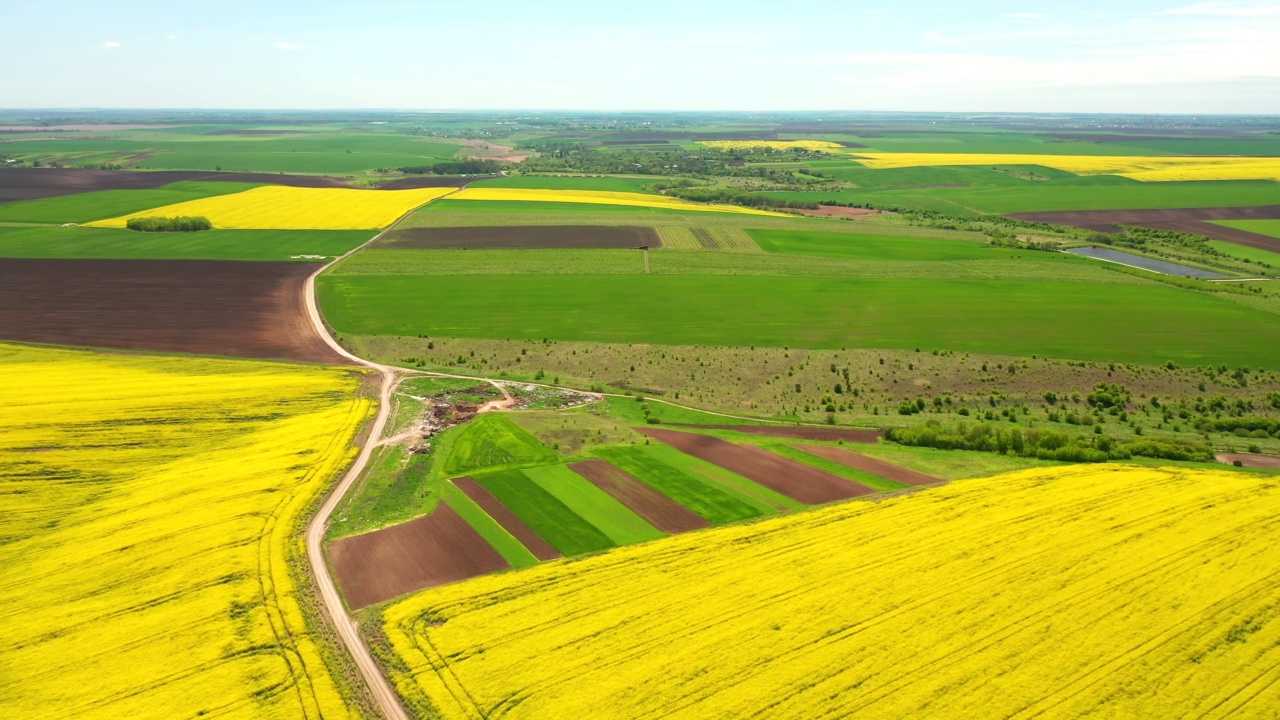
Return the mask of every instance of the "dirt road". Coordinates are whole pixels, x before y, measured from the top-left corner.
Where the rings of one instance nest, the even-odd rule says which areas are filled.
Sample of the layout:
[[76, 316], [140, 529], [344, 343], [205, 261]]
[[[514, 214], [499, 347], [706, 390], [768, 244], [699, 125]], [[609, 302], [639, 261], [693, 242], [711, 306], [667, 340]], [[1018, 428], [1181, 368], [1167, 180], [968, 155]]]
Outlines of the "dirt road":
[[318, 269], [307, 278], [303, 291], [307, 313], [318, 335], [339, 355], [378, 374], [380, 381], [378, 412], [371, 429], [356, 459], [346, 473], [328, 496], [307, 528], [305, 539], [308, 558], [325, 611], [364, 679], [371, 695], [387, 720], [411, 720], [398, 695], [381, 670], [359, 632], [358, 625], [348, 614], [324, 558], [323, 539], [334, 511], [366, 467], [385, 430], [390, 414], [392, 392], [396, 384], [397, 369], [365, 360], [347, 351], [330, 334], [319, 311], [315, 286], [316, 279], [325, 269], [380, 239], [394, 224], [360, 246]]

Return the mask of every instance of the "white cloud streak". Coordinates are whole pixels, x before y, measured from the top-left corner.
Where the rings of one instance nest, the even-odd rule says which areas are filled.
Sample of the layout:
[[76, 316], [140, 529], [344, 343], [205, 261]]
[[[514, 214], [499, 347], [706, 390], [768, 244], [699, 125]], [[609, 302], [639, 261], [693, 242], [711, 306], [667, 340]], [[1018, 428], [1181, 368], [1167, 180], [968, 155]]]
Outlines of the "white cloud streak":
[[297, 43], [280, 41], [271, 43], [271, 46], [281, 50], [294, 51], [305, 49], [305, 45]]
[[1160, 14], [1167, 15], [1247, 17], [1280, 16], [1280, 4], [1272, 3], [1244, 2], [1205, 2], [1168, 10]]

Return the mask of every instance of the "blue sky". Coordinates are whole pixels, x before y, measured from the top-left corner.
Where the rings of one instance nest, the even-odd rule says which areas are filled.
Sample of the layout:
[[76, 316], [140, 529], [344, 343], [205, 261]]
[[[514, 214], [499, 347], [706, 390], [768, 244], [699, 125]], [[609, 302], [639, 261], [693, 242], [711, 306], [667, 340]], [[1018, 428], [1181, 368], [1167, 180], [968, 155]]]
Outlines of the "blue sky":
[[643, 3], [466, 1], [372, 2], [218, 0], [210, 2], [153, 1], [13, 0], [0, 4], [1, 107], [111, 107], [708, 110], [873, 110], [1280, 114], [1280, 0], [1234, 1], [1127, 0], [1032, 3], [984, 1], [949, 4], [911, 0], [747, 2], [651, 0]]

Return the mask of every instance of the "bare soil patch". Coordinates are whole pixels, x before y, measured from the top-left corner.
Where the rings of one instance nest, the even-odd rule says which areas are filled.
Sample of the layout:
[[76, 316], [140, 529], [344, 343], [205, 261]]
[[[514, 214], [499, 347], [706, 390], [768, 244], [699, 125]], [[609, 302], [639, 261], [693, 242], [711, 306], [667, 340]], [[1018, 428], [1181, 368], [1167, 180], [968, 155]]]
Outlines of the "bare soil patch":
[[883, 431], [833, 428], [731, 425], [695, 424], [675, 424], [681, 427], [706, 429], [727, 430], [756, 435], [798, 439], [826, 441], [842, 441], [873, 444], [883, 437]]
[[550, 560], [563, 557], [558, 551], [519, 518], [499, 500], [471, 477], [454, 478], [453, 483], [541, 561]]
[[340, 539], [328, 545], [329, 556], [349, 607], [358, 610], [408, 593], [499, 571], [510, 567], [504, 558], [475, 530], [447, 504], [442, 502], [431, 514], [408, 522], [363, 534]]
[[1244, 467], [1274, 469], [1280, 469], [1280, 457], [1255, 454], [1231, 453], [1225, 453], [1216, 455], [1216, 461], [1226, 464], [1232, 465], [1239, 460]]
[[810, 505], [815, 505], [873, 493], [872, 489], [859, 485], [840, 477], [756, 447], [733, 444], [712, 436], [649, 428], [636, 428], [641, 432], [680, 451], [724, 468], [795, 500]]
[[0, 170], [0, 202], [10, 202], [104, 190], [133, 189], [153, 189], [176, 182], [195, 181], [238, 182], [270, 184], [313, 188], [350, 187], [346, 182], [338, 178], [319, 176], [192, 171], [143, 171], [45, 168], [15, 169]]
[[661, 247], [661, 239], [654, 228], [639, 227], [549, 226], [510, 226], [506, 227], [474, 227], [410, 228], [396, 231], [384, 245], [403, 248], [450, 249], [541, 249], [590, 248], [621, 249], [648, 246], [652, 248]]
[[797, 211], [803, 214], [817, 217], [834, 218], [860, 218], [870, 215], [887, 214], [882, 211], [872, 209], [824, 205], [815, 210], [811, 209], [800, 209]]
[[226, 261], [0, 259], [0, 338], [13, 341], [347, 364], [315, 331], [307, 315], [304, 294], [305, 279], [315, 269], [312, 264]]
[[1229, 220], [1280, 219], [1280, 205], [1265, 206], [1197, 208], [1184, 209], [1045, 212], [1041, 213], [1019, 213], [1008, 216], [1015, 219], [1077, 227], [1107, 233], [1117, 232], [1116, 224], [1190, 233], [1271, 251], [1280, 251], [1280, 239], [1216, 225], [1212, 221]]
[[865, 456], [839, 448], [828, 446], [802, 445], [797, 447], [804, 452], [884, 478], [915, 486], [939, 483], [944, 480], [882, 460]]
[[602, 460], [590, 460], [569, 465], [570, 469], [581, 475], [655, 527], [663, 532], [673, 534], [709, 527], [709, 522], [631, 475]]

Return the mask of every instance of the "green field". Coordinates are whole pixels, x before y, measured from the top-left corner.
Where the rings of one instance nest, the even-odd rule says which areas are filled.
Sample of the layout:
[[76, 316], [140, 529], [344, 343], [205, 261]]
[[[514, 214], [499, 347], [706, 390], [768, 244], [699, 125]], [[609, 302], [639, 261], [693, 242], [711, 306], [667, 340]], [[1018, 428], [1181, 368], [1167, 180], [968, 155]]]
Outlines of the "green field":
[[145, 233], [119, 229], [76, 227], [0, 227], [0, 257], [15, 258], [88, 259], [165, 259], [287, 261], [302, 255], [317, 255], [330, 258], [342, 255], [370, 239], [371, 232], [363, 231], [216, 230], [181, 233]]
[[47, 164], [56, 160], [67, 166], [90, 166], [102, 163], [127, 163], [140, 170], [191, 170], [320, 174], [343, 174], [364, 173], [375, 169], [430, 165], [453, 158], [461, 145], [394, 133], [306, 132], [276, 136], [186, 134], [172, 130], [168, 132], [149, 130], [117, 133], [115, 137], [31, 139], [5, 149], [19, 159], [40, 160]]
[[1031, 253], [1023, 253], [989, 247], [979, 243], [876, 235], [855, 235], [840, 233], [767, 230], [749, 230], [748, 234], [768, 253], [807, 255], [859, 260], [927, 260], [936, 261], [967, 260], [999, 257], [1004, 258], [1025, 255], [1034, 259]]
[[556, 454], [502, 414], [491, 413], [480, 416], [463, 426], [462, 430], [452, 436], [452, 445], [443, 466], [443, 472], [450, 476], [457, 476], [488, 468], [512, 465], [536, 465], [556, 462]]
[[532, 188], [539, 189], [606, 191], [615, 192], [652, 193], [649, 187], [660, 181], [657, 177], [635, 178], [604, 176], [542, 176], [527, 175], [478, 180], [469, 186], [474, 187]]
[[1254, 262], [1267, 264], [1273, 267], [1280, 267], [1280, 253], [1273, 252], [1239, 244], [1215, 240], [1209, 240], [1208, 245], [1217, 250], [1235, 257], [1250, 260]]
[[522, 544], [493, 519], [478, 505], [452, 483], [447, 482], [442, 484], [442, 494], [444, 501], [489, 543], [514, 568], [531, 567], [540, 561]]
[[619, 545], [656, 539], [665, 535], [621, 503], [563, 464], [527, 469], [523, 471], [535, 484], [552, 495], [577, 515], [608, 536], [610, 540]]
[[[1153, 284], [1150, 280], [1114, 271], [1103, 263], [1063, 253], [1032, 252], [961, 243], [953, 243], [979, 259], [916, 260], [855, 259], [809, 255], [658, 250], [649, 252], [649, 275], [720, 275], [821, 276], [856, 278], [902, 278], [1044, 280], [1109, 284]], [[634, 250], [437, 250], [397, 249], [367, 249], [349, 258], [331, 272], [333, 276], [546, 275], [645, 275], [644, 255]], [[859, 245], [856, 234], [847, 240], [851, 246]], [[949, 241], [940, 241], [943, 249], [950, 249]]]
[[174, 183], [157, 189], [141, 190], [108, 190], [4, 204], [0, 205], [0, 222], [61, 224], [66, 223], [86, 223], [196, 199], [241, 192], [259, 185], [248, 183], [202, 182], [190, 181]]
[[998, 214], [1081, 210], [1158, 209], [1200, 207], [1231, 207], [1280, 204], [1280, 183], [1265, 181], [1164, 182], [1143, 183], [1130, 181], [1112, 184], [1099, 183], [1096, 178], [1078, 178], [1072, 181], [1030, 182], [1015, 186], [1003, 186], [948, 188], [858, 188], [827, 191], [768, 191], [760, 194], [778, 199], [820, 202], [825, 201], [936, 211], [954, 215], [974, 217], [984, 213]]
[[916, 348], [1158, 364], [1170, 361], [1183, 365], [1226, 364], [1273, 368], [1280, 366], [1273, 349], [1254, 339], [1280, 334], [1280, 317], [1198, 293], [1168, 287], [993, 280], [857, 279], [834, 277], [700, 276], [696, 275], [552, 276], [432, 276], [429, 294], [421, 277], [327, 275], [319, 278], [321, 305], [328, 320], [339, 332], [361, 335], [434, 335], [454, 337], [576, 340], [602, 342], [825, 348], [853, 347]]
[[1280, 238], [1280, 220], [1274, 219], [1265, 219], [1263, 220], [1246, 220], [1224, 221], [1214, 221], [1215, 224], [1271, 237]]
[[618, 468], [638, 478], [655, 489], [713, 524], [721, 524], [760, 516], [767, 513], [735, 495], [706, 482], [645, 452], [644, 448], [635, 447], [606, 448], [596, 452], [598, 455]]
[[603, 550], [616, 546], [614, 542], [598, 528], [578, 515], [563, 502], [534, 482], [529, 476], [517, 469], [477, 475], [473, 478], [561, 553], [567, 556]]

